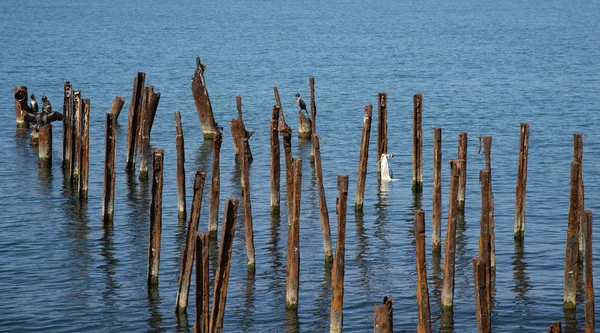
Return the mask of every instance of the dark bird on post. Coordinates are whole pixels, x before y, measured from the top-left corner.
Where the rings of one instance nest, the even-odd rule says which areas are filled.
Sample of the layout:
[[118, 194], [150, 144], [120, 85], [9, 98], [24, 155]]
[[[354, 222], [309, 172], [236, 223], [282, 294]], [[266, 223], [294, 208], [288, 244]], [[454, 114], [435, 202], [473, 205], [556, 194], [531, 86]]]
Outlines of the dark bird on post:
[[295, 95], [297, 103], [300, 109], [300, 111], [305, 111], [308, 116], [308, 114], [305, 102], [300, 98], [300, 94], [298, 93]]
[[38, 102], [37, 104], [36, 98], [34, 94], [31, 94], [31, 109], [33, 113], [38, 113], [39, 111]]
[[47, 98], [46, 96], [42, 96], [42, 98], [43, 106], [42, 111], [46, 113], [51, 113], [52, 111], [52, 107], [50, 102]]
[[50, 102], [45, 95], [42, 98], [43, 105], [41, 113], [36, 113], [30, 112], [32, 108], [25, 109], [25, 121], [32, 123], [32, 128], [37, 130], [41, 127], [54, 121], [63, 121], [63, 116], [61, 113], [52, 111], [52, 107]]

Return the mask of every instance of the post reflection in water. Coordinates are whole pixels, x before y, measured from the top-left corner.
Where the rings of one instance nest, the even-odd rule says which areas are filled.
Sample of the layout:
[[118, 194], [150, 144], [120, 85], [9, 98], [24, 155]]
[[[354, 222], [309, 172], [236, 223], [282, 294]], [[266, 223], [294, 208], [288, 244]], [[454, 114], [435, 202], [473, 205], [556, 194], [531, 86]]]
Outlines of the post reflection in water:
[[240, 323], [242, 332], [255, 332], [253, 319], [255, 310], [255, 270], [248, 270], [247, 277], [246, 281], [244, 282], [245, 292], [243, 297], [244, 299], [243, 307], [240, 310], [242, 314]]
[[[432, 253], [431, 272], [428, 282], [430, 287], [430, 302], [432, 306], [430, 307], [431, 312], [432, 330], [437, 330], [436, 324], [438, 326], [442, 315], [438, 310], [441, 303], [441, 292], [442, 288], [443, 276], [441, 266], [441, 253]], [[433, 306], [434, 304], [438, 306]]]
[[285, 319], [285, 329], [286, 327], [288, 333], [298, 333], [300, 328], [300, 323], [298, 317], [297, 310], [286, 310]]
[[371, 284], [372, 277], [371, 267], [366, 259], [369, 255], [370, 249], [367, 236], [365, 232], [364, 223], [364, 216], [362, 211], [355, 211], [355, 219], [357, 240], [356, 253], [356, 259], [358, 263], [358, 269], [360, 277], [359, 282], [362, 288], [366, 291], [372, 291]]
[[159, 308], [160, 308], [161, 300], [159, 293], [158, 288], [149, 286], [147, 292], [148, 304], [149, 314], [148, 323], [151, 328], [147, 331], [152, 333], [157, 332], [162, 332], [162, 324], [163, 318]]
[[213, 140], [203, 140], [200, 146], [196, 149], [195, 154], [195, 163], [196, 169], [194, 170], [186, 170], [186, 175], [195, 175], [195, 171], [197, 170], [201, 172], [207, 172], [207, 179], [211, 179], [209, 174], [212, 169]]
[[376, 211], [376, 218], [374, 224], [375, 229], [374, 234], [380, 241], [376, 242], [377, 250], [380, 255], [381, 263], [381, 269], [386, 270], [390, 269], [391, 266], [386, 255], [390, 252], [391, 244], [389, 237], [390, 233], [388, 211], [390, 204], [389, 200], [388, 181], [382, 181], [378, 183], [377, 196], [377, 201], [375, 205]]
[[329, 319], [330, 309], [332, 294], [331, 285], [332, 283], [331, 276], [333, 264], [330, 262], [324, 262], [323, 277], [318, 289], [318, 297], [316, 300], [316, 307], [313, 316], [319, 319], [315, 324], [317, 325], [311, 327], [311, 330], [317, 332], [324, 332], [328, 330], [329, 326]]
[[[477, 253], [470, 254], [467, 247], [468, 241], [467, 231], [468, 225], [463, 213], [459, 211], [457, 215], [456, 238], [455, 274], [455, 278], [459, 276], [463, 278], [462, 285], [469, 286], [473, 284], [471, 270], [472, 272], [472, 257], [477, 256]], [[473, 291], [468, 288], [469, 295], [472, 295]]]
[[532, 311], [530, 306], [536, 303], [527, 294], [532, 287], [529, 282], [530, 278], [526, 271], [529, 265], [525, 261], [524, 239], [514, 239], [514, 252], [512, 264], [513, 266], [513, 276], [514, 286], [512, 290], [515, 294], [515, 300], [512, 302], [516, 307], [515, 313], [522, 313], [526, 316], [530, 316]]
[[38, 176], [39, 194], [43, 196], [47, 196], [51, 195], [53, 177], [52, 174], [52, 167], [39, 167], [38, 170]]
[[188, 315], [186, 311], [181, 311], [183, 312], [175, 313], [176, 321], [176, 332], [179, 333], [186, 333], [189, 331], [190, 327], [189, 322]]
[[117, 297], [117, 289], [120, 287], [114, 277], [116, 274], [116, 268], [119, 262], [118, 258], [115, 257], [115, 250], [113, 242], [114, 232], [112, 223], [103, 223], [103, 234], [101, 240], [101, 251], [100, 253], [103, 259], [103, 264], [99, 267], [105, 275], [105, 289], [102, 293], [102, 303], [106, 306], [112, 307], [115, 306], [115, 301]]
[[[127, 221], [128, 228], [127, 232], [130, 238], [129, 243], [133, 246], [127, 247], [130, 251], [129, 256], [130, 258], [139, 262], [146, 262], [147, 257], [150, 202], [148, 196], [148, 184], [143, 182], [138, 185], [137, 181], [137, 176], [135, 172], [131, 172], [126, 175], [127, 197], [127, 203], [130, 208], [130, 213], [128, 214]], [[145, 272], [138, 272], [138, 277], [145, 276]]]

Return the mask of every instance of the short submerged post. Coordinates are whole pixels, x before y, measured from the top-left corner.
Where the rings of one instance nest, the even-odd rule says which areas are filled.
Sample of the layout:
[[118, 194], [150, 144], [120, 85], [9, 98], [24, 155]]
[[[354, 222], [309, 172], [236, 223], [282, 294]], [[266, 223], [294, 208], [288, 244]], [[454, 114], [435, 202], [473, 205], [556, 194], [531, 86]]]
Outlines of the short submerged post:
[[393, 299], [386, 296], [383, 300], [383, 305], [374, 305], [374, 333], [393, 333], [393, 310], [392, 305]]
[[39, 142], [38, 159], [38, 163], [40, 167], [51, 167], [52, 163], [52, 124], [48, 124], [41, 127], [39, 131]]
[[332, 297], [330, 311], [330, 332], [342, 332], [343, 322], [343, 307], [344, 285], [345, 249], [346, 227], [346, 218], [348, 187], [348, 175], [340, 175], [338, 178], [338, 187], [339, 195], [337, 199], [338, 227], [338, 233], [336, 245], [335, 258], [333, 262], [332, 275]]
[[441, 179], [442, 159], [442, 128], [434, 128], [434, 148], [433, 159], [434, 163], [433, 174], [434, 182], [432, 211], [432, 251], [438, 254], [441, 250], [441, 232], [442, 210], [442, 183]]
[[368, 152], [368, 148], [370, 139], [370, 135], [372, 115], [372, 105], [367, 105], [364, 112], [363, 127], [359, 163], [358, 170], [357, 185], [357, 189], [355, 203], [355, 210], [362, 211], [363, 207], [366, 178], [367, 172]]
[[417, 93], [414, 97], [413, 122], [413, 182], [412, 187], [414, 191], [422, 191], [422, 183], [423, 179], [422, 174], [422, 95]]
[[525, 123], [521, 123], [520, 128], [520, 132], [519, 157], [516, 190], [516, 208], [514, 220], [514, 239], [524, 239], [524, 231], [526, 218], [525, 213], [526, 197], [527, 172], [529, 140], [529, 124]]
[[164, 149], [155, 149], [153, 153], [153, 164], [152, 197], [150, 216], [150, 235], [148, 251], [148, 285], [153, 286], [158, 286], [158, 279], [160, 259], [161, 238], [162, 228], [162, 201], [163, 179], [163, 171]]

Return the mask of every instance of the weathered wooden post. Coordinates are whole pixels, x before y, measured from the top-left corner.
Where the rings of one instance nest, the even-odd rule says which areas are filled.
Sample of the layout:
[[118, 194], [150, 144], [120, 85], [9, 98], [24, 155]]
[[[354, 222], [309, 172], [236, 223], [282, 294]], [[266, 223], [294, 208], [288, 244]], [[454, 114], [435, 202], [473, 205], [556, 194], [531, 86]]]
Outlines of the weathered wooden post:
[[222, 128], [217, 127], [217, 132], [213, 139], [213, 157], [212, 170], [210, 194], [210, 206], [208, 228], [208, 234], [210, 238], [217, 238], [218, 230], [218, 215], [220, 195], [220, 152], [222, 141]]
[[105, 153], [104, 174], [102, 211], [103, 221], [112, 221], [114, 214], [114, 199], [116, 174], [115, 167], [116, 145], [116, 126], [115, 115], [112, 113], [107, 113], [106, 118]]
[[152, 196], [150, 212], [150, 231], [148, 253], [148, 277], [147, 281], [149, 286], [157, 287], [158, 283], [158, 278], [160, 259], [161, 236], [162, 230], [162, 201], [163, 179], [163, 169], [164, 149], [155, 149], [153, 153], [153, 165]]
[[418, 191], [422, 191], [422, 184], [423, 180], [422, 171], [422, 94], [415, 94], [414, 97], [413, 120], [413, 182], [412, 186], [413, 190]]
[[494, 211], [495, 209], [492, 182], [491, 157], [492, 136], [485, 136], [481, 137], [483, 142], [484, 152], [486, 164], [486, 170], [488, 174], [489, 182], [489, 234], [491, 265], [491, 270], [495, 271], [496, 262], [495, 251], [495, 224]]
[[195, 297], [196, 309], [195, 332], [200, 333], [209, 333], [209, 251], [209, 238], [207, 233], [197, 233], [196, 238], [196, 252], [195, 256], [196, 266], [196, 293]]
[[139, 136], [140, 152], [140, 171], [139, 176], [142, 180], [148, 178], [148, 158], [150, 147], [150, 143], [151, 131], [161, 94], [160, 92], [154, 93], [154, 86], [150, 86], [144, 102], [145, 106], [140, 114], [141, 124]]
[[48, 124], [41, 127], [39, 131], [39, 136], [38, 163], [40, 167], [51, 167], [52, 163], [52, 124]]
[[326, 262], [333, 262], [329, 217], [323, 181], [322, 165], [320, 151], [319, 137], [315, 134], [312, 139], [313, 140], [312, 145], [314, 148], [314, 154], [315, 170], [317, 182], [320, 217], [322, 232], [324, 253]]
[[242, 151], [240, 156], [242, 180], [242, 192], [244, 204], [244, 208], [246, 240], [246, 249], [248, 268], [249, 271], [255, 271], [255, 252], [253, 232], [253, 227], [250, 191], [249, 162], [249, 153], [247, 149], [247, 138], [243, 138], [241, 146]]
[[564, 308], [567, 310], [574, 310], [576, 306], [576, 297], [578, 274], [578, 270], [577, 263], [579, 243], [578, 227], [580, 215], [579, 194], [579, 178], [581, 165], [576, 161], [571, 162], [570, 202], [568, 216], [568, 225], [566, 247], [566, 255], [564, 269]]
[[367, 105], [364, 110], [363, 129], [362, 134], [360, 156], [359, 161], [357, 183], [357, 189], [355, 203], [355, 210], [362, 211], [363, 207], [365, 186], [367, 172], [368, 152], [368, 148], [370, 139], [370, 135], [372, 115], [372, 105]]
[[455, 265], [456, 239], [456, 231], [458, 208], [458, 197], [459, 179], [462, 172], [462, 160], [450, 160], [451, 170], [451, 177], [449, 203], [448, 216], [448, 224], [446, 238], [444, 245], [444, 251], [443, 278], [441, 304], [443, 308], [452, 309], [453, 305]]
[[248, 132], [245, 127], [242, 116], [242, 100], [241, 96], [236, 96], [236, 103], [238, 114], [238, 118], [231, 120], [230, 125], [232, 135], [236, 151], [236, 159], [239, 163], [239, 158], [242, 154], [242, 149], [241, 144], [245, 145], [244, 149], [248, 152], [248, 162], [251, 163], [253, 159], [251, 151], [248, 140], [243, 140], [244, 138], [249, 139], [253, 135], [254, 131]]
[[[315, 94], [314, 79], [313, 77], [309, 77], [310, 93], [310, 105], [311, 125], [312, 123], [311, 130], [312, 128], [311, 136], [317, 134], [316, 129], [316, 116], [317, 112], [315, 98]], [[311, 162], [315, 161], [314, 160], [314, 152], [315, 148], [316, 147], [312, 146], [311, 155]]]
[[374, 333], [393, 333], [393, 310], [392, 305], [393, 299], [386, 296], [383, 300], [383, 305], [374, 305]]
[[70, 82], [66, 81], [64, 88], [63, 113], [64, 120], [63, 118], [62, 149], [63, 147], [62, 156], [62, 169], [67, 170], [69, 169], [71, 156], [71, 143], [72, 137], [71, 133], [72, 111], [73, 102], [72, 104], [72, 86]]
[[292, 147], [291, 138], [292, 134], [292, 130], [289, 125], [285, 122], [285, 118], [280, 99], [277, 87], [273, 87], [277, 107], [279, 108], [279, 121], [278, 130], [282, 137], [283, 143], [286, 168], [286, 192], [288, 225], [291, 225], [292, 213], [292, 201], [293, 191], [292, 186], [293, 182]]
[[593, 282], [593, 270], [592, 231], [592, 210], [585, 210], [586, 218], [586, 229], [585, 242], [586, 242], [585, 251], [585, 311], [586, 333], [595, 333], [595, 302], [594, 300], [595, 296]]
[[477, 329], [479, 333], [487, 333], [491, 332], [491, 321], [487, 298], [487, 285], [486, 281], [487, 275], [487, 268], [485, 263], [480, 258], [473, 258], [473, 273], [474, 281], [475, 299], [476, 311]]
[[125, 98], [121, 96], [116, 96], [111, 107], [110, 113], [114, 115], [115, 122], [117, 122], [119, 116], [121, 112], [123, 106], [125, 102]]
[[527, 168], [528, 164], [529, 132], [529, 124], [525, 123], [520, 123], [520, 143], [518, 169], [516, 188], [516, 207], [514, 221], [514, 239], [524, 239], [524, 231], [526, 219], [525, 213], [526, 199]]
[[584, 238], [585, 234], [585, 225], [586, 227], [585, 219], [584, 196], [584, 188], [582, 175], [583, 163], [582, 165], [583, 143], [583, 137], [581, 133], [573, 133], [574, 141], [574, 161], [578, 162], [580, 166], [579, 173], [579, 213], [580, 215], [578, 223], [578, 235], [579, 239], [578, 258], [579, 263], [584, 261], [583, 257], [585, 242]]
[[330, 332], [342, 332], [343, 322], [343, 306], [344, 286], [345, 248], [346, 226], [347, 197], [348, 195], [348, 175], [340, 175], [338, 178], [338, 187], [339, 195], [337, 199], [338, 229], [338, 234], [336, 244], [335, 258], [333, 262], [332, 275], [332, 297], [330, 311]]
[[302, 170], [302, 158], [298, 157], [293, 160], [293, 175], [292, 214], [291, 224], [289, 225], [287, 251], [287, 263], [286, 286], [286, 309], [297, 311], [298, 303], [299, 281], [300, 251], [299, 223], [300, 215], [301, 192]]
[[279, 109], [275, 104], [272, 109], [272, 115], [270, 123], [270, 176], [271, 188], [270, 205], [271, 213], [279, 214], [280, 210], [280, 147], [278, 126], [279, 118]]
[[466, 132], [460, 132], [458, 138], [458, 160], [462, 160], [462, 173], [459, 181], [458, 196], [458, 210], [463, 211], [465, 207], [466, 178], [467, 166], [467, 155], [468, 141], [467, 143], [468, 136]]
[[90, 99], [83, 99], [82, 129], [81, 144], [80, 171], [80, 175], [78, 179], [78, 184], [79, 194], [80, 198], [87, 199], [88, 195], [89, 166], [89, 134], [90, 112]]
[[134, 80], [132, 96], [129, 112], [128, 128], [125, 171], [129, 172], [134, 170], [137, 150], [137, 139], [139, 128], [138, 121], [142, 106], [143, 100], [143, 95], [145, 80], [145, 72], [138, 72]]
[[191, 88], [196, 107], [197, 112], [205, 139], [211, 139], [215, 137], [219, 131], [218, 126], [214, 119], [212, 108], [205, 81], [204, 75], [207, 65], [200, 62], [200, 57], [196, 57], [196, 68], [194, 74], [194, 76], [191, 81]]
[[548, 328], [547, 333], [562, 333], [562, 327], [561, 322], [555, 322]]
[[178, 215], [180, 220], [185, 220], [187, 212], [186, 203], [185, 169], [185, 158], [184, 139], [180, 112], [176, 111], [174, 115], [176, 126], [176, 141], [177, 163], [176, 177], [178, 198]]
[[482, 207], [481, 210], [480, 233], [478, 259], [482, 262], [486, 274], [483, 276], [484, 286], [486, 291], [485, 300], [487, 303], [487, 309], [491, 310], [492, 303], [491, 294], [491, 278], [492, 274], [491, 263], [491, 246], [490, 221], [491, 217], [490, 215], [491, 203], [490, 188], [491, 184], [488, 170], [480, 170], [480, 175], [479, 179], [481, 184], [481, 203]]
[[218, 263], [214, 284], [213, 301], [210, 319], [209, 332], [214, 333], [219, 333], [222, 331], [224, 315], [226, 303], [227, 290], [231, 260], [232, 243], [235, 235], [235, 226], [237, 218], [238, 203], [238, 199], [231, 198], [227, 198], [225, 204], [223, 218], [223, 225], [221, 233], [221, 237], [219, 246]]
[[442, 128], [434, 128], [434, 148], [433, 159], [434, 163], [433, 172], [434, 184], [433, 193], [432, 216], [432, 251], [435, 253], [441, 253], [441, 232], [442, 210], [442, 182], [441, 178], [442, 172]]
[[418, 306], [418, 320], [417, 333], [431, 333], [431, 327], [430, 306], [427, 279], [426, 254], [425, 235], [425, 220], [423, 210], [415, 209], [414, 232], [416, 240], [416, 258], [417, 278], [418, 278], [416, 295]]
[[301, 138], [310, 138], [312, 134], [312, 126], [311, 119], [300, 110], [298, 113], [298, 137]]
[[187, 232], [186, 241], [182, 255], [181, 262], [181, 268], [176, 299], [176, 313], [182, 313], [186, 312], [187, 307], [189, 290], [191, 281], [192, 271], [194, 260], [194, 255], [196, 251], [196, 237], [198, 230], [204, 185], [206, 174], [197, 170], [195, 178], [193, 192], [193, 198], [191, 212], [187, 227]]
[[26, 106], [28, 102], [28, 91], [26, 86], [17, 86], [13, 88], [13, 92], [15, 99], [16, 123], [17, 128], [29, 128], [29, 123], [25, 121], [24, 116], [25, 118], [25, 112], [22, 110], [21, 105], [22, 102], [19, 100], [24, 100]]
[[81, 97], [81, 92], [78, 90], [74, 90], [73, 93], [74, 98], [73, 119], [73, 150], [72, 163], [71, 182], [78, 181], [74, 184], [78, 184], [78, 182], [81, 164], [82, 142], [81, 140], [82, 136], [82, 131], [83, 103]]
[[[378, 93], [378, 119], [377, 142], [377, 151], [378, 153], [377, 158], [378, 166], [381, 159], [381, 154], [387, 154], [387, 98], [387, 93]], [[378, 168], [378, 177], [382, 176], [380, 173], [380, 168]]]

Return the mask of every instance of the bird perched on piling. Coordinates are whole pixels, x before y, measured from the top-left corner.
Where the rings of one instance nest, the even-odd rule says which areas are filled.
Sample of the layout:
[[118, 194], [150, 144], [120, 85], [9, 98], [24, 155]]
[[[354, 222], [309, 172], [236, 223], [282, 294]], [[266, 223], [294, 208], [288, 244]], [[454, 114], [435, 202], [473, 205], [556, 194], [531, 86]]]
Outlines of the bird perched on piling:
[[31, 109], [33, 113], [38, 113], [39, 111], [38, 102], [37, 104], [36, 98], [34, 94], [31, 94]]
[[46, 96], [42, 96], [42, 100], [43, 104], [42, 111], [46, 113], [51, 113], [52, 111], [52, 107], [50, 102], [47, 98]]
[[300, 111], [305, 111], [308, 116], [308, 114], [305, 102], [300, 98], [300, 94], [298, 93], [295, 95], [297, 103], [300, 109]]
[[[43, 105], [41, 113], [37, 113], [29, 112], [33, 107], [28, 110], [24, 110], [25, 114], [24, 120], [32, 124], [32, 128], [38, 131], [41, 127], [54, 121], [59, 121], [63, 120], [63, 115], [58, 112], [52, 111], [52, 107], [50, 102], [45, 95], [42, 98]], [[32, 94], [32, 100], [34, 97]], [[36, 107], [37, 109], [37, 102]]]

